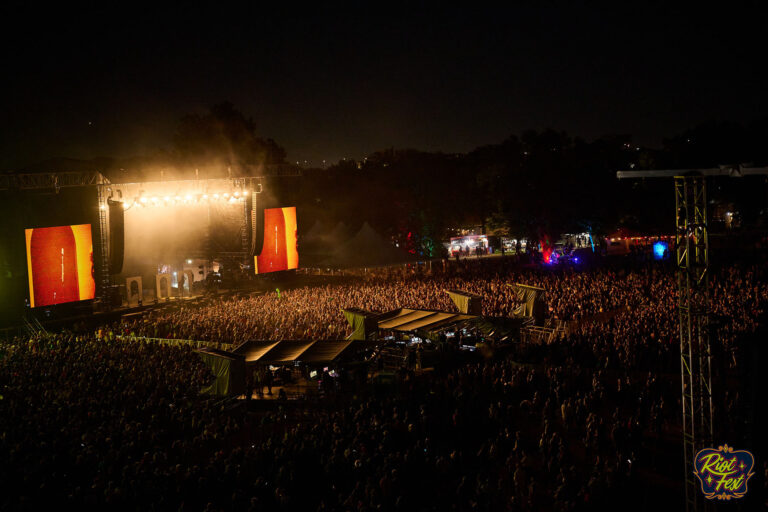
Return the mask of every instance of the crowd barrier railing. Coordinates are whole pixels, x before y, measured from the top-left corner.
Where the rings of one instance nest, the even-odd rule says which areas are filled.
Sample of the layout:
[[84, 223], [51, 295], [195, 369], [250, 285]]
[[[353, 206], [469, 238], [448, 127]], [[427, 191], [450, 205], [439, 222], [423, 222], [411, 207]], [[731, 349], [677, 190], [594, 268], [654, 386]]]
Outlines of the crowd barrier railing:
[[167, 345], [178, 346], [189, 345], [196, 349], [205, 348], [213, 348], [221, 350], [230, 351], [234, 348], [232, 343], [226, 343], [207, 341], [179, 339], [155, 338], [142, 336], [128, 335], [117, 335], [115, 338], [132, 341], [142, 341], [155, 342]]

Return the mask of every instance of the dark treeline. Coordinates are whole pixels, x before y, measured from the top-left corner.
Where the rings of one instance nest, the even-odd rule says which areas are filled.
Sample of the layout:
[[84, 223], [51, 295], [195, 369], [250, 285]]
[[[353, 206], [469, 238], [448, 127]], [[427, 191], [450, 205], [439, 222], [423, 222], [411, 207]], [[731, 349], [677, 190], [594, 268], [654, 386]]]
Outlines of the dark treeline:
[[[636, 146], [629, 135], [608, 136], [590, 142], [555, 130], [531, 131], [511, 136], [501, 143], [480, 147], [466, 154], [450, 154], [391, 149], [374, 153], [361, 161], [342, 161], [326, 169], [306, 170], [300, 202], [311, 218], [321, 219], [330, 224], [351, 219], [368, 220], [376, 229], [400, 238], [406, 238], [426, 253], [436, 240], [445, 239], [452, 228], [478, 226], [490, 233], [536, 238], [545, 233], [587, 231], [602, 234], [621, 226], [647, 232], [671, 232], [674, 204], [671, 183], [667, 180], [637, 180], [620, 182], [616, 177], [616, 170], [694, 168], [739, 163], [759, 164], [768, 161], [768, 150], [764, 144], [768, 123], [763, 121], [745, 125], [726, 123], [702, 125], [665, 141], [661, 150]], [[752, 218], [765, 206], [766, 188], [763, 178], [743, 179], [736, 185], [719, 181], [711, 196], [717, 200], [740, 201], [756, 209]]]

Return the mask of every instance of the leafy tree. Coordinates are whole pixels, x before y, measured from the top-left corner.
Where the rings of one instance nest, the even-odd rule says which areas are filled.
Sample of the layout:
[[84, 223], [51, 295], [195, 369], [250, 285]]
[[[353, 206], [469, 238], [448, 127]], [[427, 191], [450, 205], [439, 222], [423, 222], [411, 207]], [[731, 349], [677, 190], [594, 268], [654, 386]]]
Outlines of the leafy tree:
[[203, 165], [208, 162], [222, 163], [228, 165], [255, 165], [276, 164], [285, 163], [286, 151], [273, 140], [260, 137], [257, 133], [256, 124], [252, 118], [247, 118], [230, 103], [226, 102], [213, 106], [205, 115], [193, 114], [181, 118], [173, 140], [174, 155], [183, 162], [193, 165]]

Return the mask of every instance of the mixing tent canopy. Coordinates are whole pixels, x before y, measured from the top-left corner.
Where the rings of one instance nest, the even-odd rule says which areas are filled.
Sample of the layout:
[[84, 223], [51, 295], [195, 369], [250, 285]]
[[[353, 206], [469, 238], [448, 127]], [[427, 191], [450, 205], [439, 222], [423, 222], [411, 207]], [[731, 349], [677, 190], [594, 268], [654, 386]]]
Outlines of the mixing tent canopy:
[[445, 290], [460, 312], [465, 314], [482, 315], [482, 296], [459, 290]]
[[324, 263], [329, 266], [350, 267], [370, 267], [401, 263], [412, 261], [416, 258], [395, 247], [374, 231], [368, 223], [364, 223], [358, 232], [350, 240], [338, 247]]
[[518, 300], [523, 303], [514, 311], [514, 316], [535, 317], [538, 323], [543, 322], [545, 306], [543, 296], [546, 290], [542, 288], [517, 283], [513, 285], [509, 285], [513, 290]]

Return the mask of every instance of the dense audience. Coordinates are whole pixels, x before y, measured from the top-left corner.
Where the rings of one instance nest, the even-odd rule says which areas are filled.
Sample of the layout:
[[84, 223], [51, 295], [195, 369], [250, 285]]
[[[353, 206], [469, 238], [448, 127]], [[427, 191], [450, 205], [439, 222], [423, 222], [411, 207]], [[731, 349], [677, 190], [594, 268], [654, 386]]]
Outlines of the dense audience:
[[[508, 317], [517, 305], [506, 284], [520, 282], [544, 287], [551, 317], [570, 322], [569, 335], [546, 345], [516, 345], [502, 358], [441, 361], [433, 371], [418, 373], [404, 367], [394, 385], [368, 383], [352, 395], [291, 408], [286, 400], [259, 410], [200, 396], [198, 390], [214, 377], [190, 348], [79, 332], [17, 338], [0, 344], [0, 476], [6, 490], [0, 497], [1, 509], [36, 509], [51, 503], [66, 507], [180, 510], [579, 510], [620, 503], [623, 508], [645, 508], [677, 493], [682, 472], [679, 459], [679, 355], [675, 277], [669, 268], [650, 266], [632, 270], [520, 271], [503, 263], [474, 262], [429, 275], [375, 276], [342, 285], [298, 288], [246, 299], [218, 300], [202, 306], [152, 314], [145, 320], [108, 328], [146, 336], [236, 342], [248, 339], [343, 338], [349, 331], [340, 308], [358, 307], [379, 312], [407, 306], [454, 310], [443, 289], [458, 288], [484, 295], [484, 314]], [[741, 337], [756, 330], [768, 296], [763, 267], [731, 267], [711, 277], [712, 313], [726, 317], [718, 331], [718, 342], [738, 353]], [[736, 423], [748, 400], [729, 386], [723, 403]], [[721, 387], [740, 362], [735, 355], [722, 370]], [[672, 481], [670, 492], [657, 479]]]

